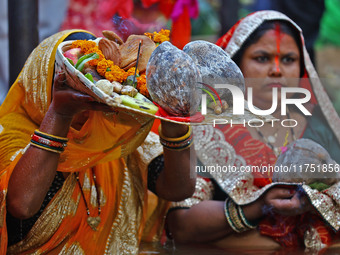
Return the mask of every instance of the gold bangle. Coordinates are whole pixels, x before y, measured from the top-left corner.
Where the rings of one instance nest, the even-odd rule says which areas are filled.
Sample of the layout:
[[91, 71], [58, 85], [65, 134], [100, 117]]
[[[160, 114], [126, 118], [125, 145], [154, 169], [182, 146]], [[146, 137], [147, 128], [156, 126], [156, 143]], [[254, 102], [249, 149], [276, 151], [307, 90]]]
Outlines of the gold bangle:
[[230, 217], [228, 207], [229, 199], [228, 197], [225, 201], [224, 206], [224, 210], [225, 216], [229, 225], [234, 231], [238, 233], [240, 232], [235, 226], [233, 222]]
[[233, 222], [235, 226], [239, 231], [239, 232], [243, 232], [249, 229], [243, 224], [241, 219], [238, 213], [237, 208], [237, 206], [230, 198], [229, 203], [229, 212], [231, 219]]
[[241, 219], [238, 213], [237, 206], [230, 198], [227, 198], [225, 204], [225, 214], [228, 222], [234, 231], [240, 233], [248, 230], [248, 228], [243, 224]]
[[193, 143], [193, 138], [189, 139], [188, 139], [180, 144], [175, 144], [169, 143], [165, 141], [162, 141], [162, 139], [160, 139], [162, 146], [170, 150], [177, 151], [182, 151], [191, 147]]
[[238, 206], [238, 208], [237, 208], [241, 219], [243, 223], [247, 228], [252, 229], [254, 229], [258, 226], [253, 224], [252, 224], [247, 220], [245, 216], [242, 208], [240, 207], [242, 206]]
[[192, 134], [192, 128], [190, 125], [186, 134], [180, 137], [176, 138], [172, 138], [166, 137], [163, 135], [161, 125], [159, 125], [158, 131], [160, 138], [169, 142], [178, 142], [183, 141], [190, 137]]

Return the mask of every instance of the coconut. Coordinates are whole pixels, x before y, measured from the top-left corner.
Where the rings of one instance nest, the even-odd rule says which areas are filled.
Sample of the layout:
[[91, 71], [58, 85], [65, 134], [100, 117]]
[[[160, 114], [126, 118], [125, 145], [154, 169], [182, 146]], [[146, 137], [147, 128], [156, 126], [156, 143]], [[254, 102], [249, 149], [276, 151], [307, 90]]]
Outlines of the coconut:
[[[186, 44], [183, 50], [186, 53], [191, 57], [198, 68], [202, 77], [202, 82], [214, 88], [216, 84], [225, 84], [237, 86], [239, 88], [244, 92], [245, 91], [244, 78], [242, 73], [238, 66], [235, 63], [222, 48], [212, 43], [206, 41], [198, 40]], [[229, 89], [223, 88], [218, 88], [220, 89], [215, 89], [221, 99], [224, 99], [229, 105], [233, 105], [232, 99], [232, 95]], [[210, 89], [203, 85], [199, 85], [203, 88]], [[213, 93], [212, 94], [217, 101], [217, 96]]]
[[304, 183], [308, 185], [317, 182], [323, 183], [327, 185], [331, 185], [339, 181], [340, 181], [340, 173], [334, 169], [337, 165], [337, 164], [331, 157], [325, 148], [324, 148], [319, 144], [309, 139], [303, 138], [295, 141], [287, 146], [287, 150], [279, 155], [275, 165], [278, 171], [274, 171], [272, 178], [273, 182]]
[[146, 70], [147, 87], [152, 100], [163, 108], [167, 112], [171, 115], [178, 116], [189, 116], [195, 114], [201, 102], [201, 90], [197, 88], [198, 82], [201, 82], [201, 76], [197, 67], [191, 57], [184, 52], [180, 50], [169, 42], [164, 42], [156, 48], [151, 55]]

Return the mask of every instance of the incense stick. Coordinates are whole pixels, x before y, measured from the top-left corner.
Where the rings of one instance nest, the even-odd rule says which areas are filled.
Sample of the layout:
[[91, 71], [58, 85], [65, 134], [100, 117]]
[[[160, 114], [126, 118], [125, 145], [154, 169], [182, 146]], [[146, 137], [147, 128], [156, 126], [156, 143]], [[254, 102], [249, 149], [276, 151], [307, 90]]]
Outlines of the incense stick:
[[135, 85], [136, 80], [137, 70], [138, 64], [140, 53], [141, 46], [142, 42], [142, 40], [140, 40], [139, 43], [138, 51], [137, 56], [135, 71], [133, 79], [133, 86], [136, 87], [136, 83]]

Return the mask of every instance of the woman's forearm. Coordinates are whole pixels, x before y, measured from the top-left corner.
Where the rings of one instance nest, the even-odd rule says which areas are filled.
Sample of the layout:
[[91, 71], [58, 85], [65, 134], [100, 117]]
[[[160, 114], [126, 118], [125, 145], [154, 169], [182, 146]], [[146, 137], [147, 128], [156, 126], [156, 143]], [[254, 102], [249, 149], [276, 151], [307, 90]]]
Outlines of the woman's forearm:
[[[195, 151], [191, 147], [180, 151], [176, 150], [170, 150], [164, 147], [164, 168], [157, 179], [156, 188], [157, 195], [165, 199], [172, 201], [180, 201], [191, 196], [195, 190], [196, 176], [194, 171], [194, 167], [196, 163]], [[184, 125], [178, 125], [171, 123], [166, 123], [162, 122], [162, 132], [164, 136], [172, 138], [180, 137], [184, 135], [188, 132], [188, 127]]]
[[[172, 211], [168, 214], [167, 220], [170, 232], [176, 241], [183, 243], [198, 242], [207, 242], [216, 241], [227, 236], [228, 234], [236, 233], [230, 226], [225, 214], [225, 201], [206, 200], [201, 202], [198, 204], [193, 206], [189, 209], [179, 209]], [[248, 221], [258, 221], [263, 216], [262, 209], [262, 201], [261, 199], [249, 205], [242, 206], [242, 208], [244, 215]]]
[[234, 233], [227, 221], [224, 212], [224, 201], [219, 201], [208, 200], [200, 202], [199, 204], [193, 206], [189, 209], [177, 209], [168, 213], [167, 221], [170, 233], [177, 242], [185, 243], [198, 242], [208, 242], [215, 241], [228, 235], [229, 234]]
[[[21, 218], [28, 218], [34, 215], [39, 210], [49, 188], [56, 174], [56, 171], [60, 154], [42, 149], [32, 146], [30, 146], [18, 162], [11, 175], [8, 186], [7, 201], [7, 206], [8, 210], [14, 217]], [[72, 120], [72, 118], [61, 116], [55, 113], [52, 106], [50, 107], [43, 120], [39, 128], [40, 131], [53, 135], [62, 137], [66, 137]]]

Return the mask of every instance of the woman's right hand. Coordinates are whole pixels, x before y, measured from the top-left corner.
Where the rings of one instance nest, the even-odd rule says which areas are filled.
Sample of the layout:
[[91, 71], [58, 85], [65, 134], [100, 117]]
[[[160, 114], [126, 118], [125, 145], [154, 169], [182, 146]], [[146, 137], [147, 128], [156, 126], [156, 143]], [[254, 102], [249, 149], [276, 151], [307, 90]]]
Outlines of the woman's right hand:
[[283, 187], [272, 187], [267, 191], [257, 200], [253, 203], [243, 206], [243, 208], [245, 215], [248, 220], [255, 221], [260, 219], [265, 215], [274, 213], [282, 215], [289, 216], [299, 215], [311, 210], [313, 208], [305, 194], [297, 191], [293, 188]]
[[73, 89], [70, 85], [67, 85], [75, 82], [70, 76], [62, 73], [55, 76], [54, 80], [51, 106], [56, 114], [66, 118], [71, 118], [78, 113], [87, 110], [101, 111], [108, 112], [113, 111], [112, 107], [102, 103], [97, 102], [94, 98], [90, 96], [78, 91]]
[[305, 194], [301, 192], [297, 191], [293, 188], [289, 188], [273, 187], [263, 196], [264, 209], [264, 213], [270, 213], [270, 211], [274, 212], [281, 215], [289, 216], [293, 216], [302, 214], [309, 211], [313, 208], [309, 200]]

